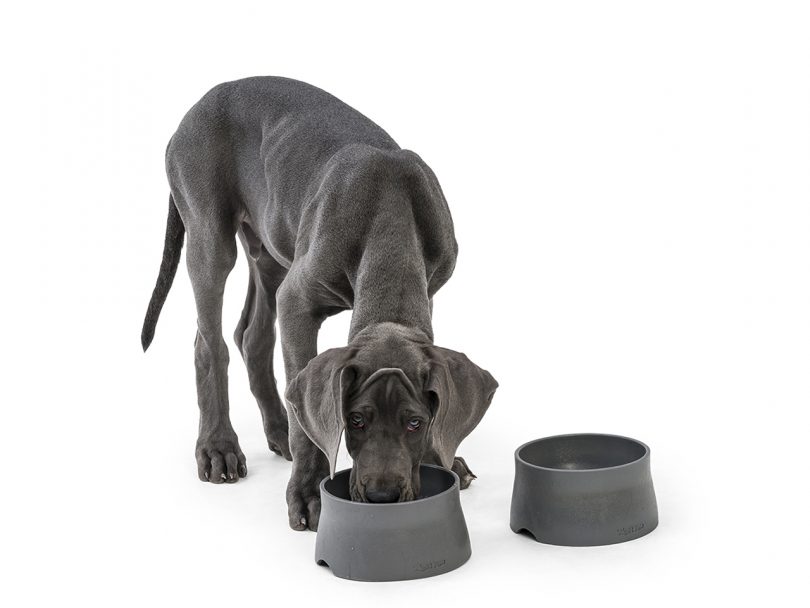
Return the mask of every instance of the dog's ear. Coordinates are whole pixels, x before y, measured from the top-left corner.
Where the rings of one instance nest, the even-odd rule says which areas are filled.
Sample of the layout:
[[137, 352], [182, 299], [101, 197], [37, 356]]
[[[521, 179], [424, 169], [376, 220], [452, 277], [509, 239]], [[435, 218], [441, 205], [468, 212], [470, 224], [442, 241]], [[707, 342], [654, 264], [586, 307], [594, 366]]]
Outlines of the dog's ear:
[[433, 448], [439, 457], [443, 466], [449, 470], [452, 466], [456, 450], [463, 439], [477, 426], [490, 404], [498, 384], [489, 372], [477, 366], [462, 353], [435, 346], [430, 346], [425, 348], [428, 359], [428, 373], [424, 388], [429, 395], [432, 414], [431, 433]]
[[326, 455], [329, 463], [330, 477], [334, 477], [338, 452], [343, 431], [345, 427], [344, 414], [344, 404], [351, 386], [355, 379], [356, 371], [350, 363], [356, 349], [345, 347], [326, 350], [311, 360], [307, 365], [290, 383], [285, 392], [285, 397], [302, 428], [315, 445]]

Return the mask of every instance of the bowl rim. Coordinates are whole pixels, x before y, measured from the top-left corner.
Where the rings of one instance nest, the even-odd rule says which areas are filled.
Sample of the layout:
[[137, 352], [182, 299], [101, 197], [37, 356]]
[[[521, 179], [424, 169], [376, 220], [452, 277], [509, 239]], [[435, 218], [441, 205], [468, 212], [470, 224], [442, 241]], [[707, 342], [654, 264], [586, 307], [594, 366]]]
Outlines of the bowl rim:
[[[319, 488], [321, 492], [321, 501], [323, 501], [324, 492], [330, 499], [337, 502], [350, 504], [354, 506], [369, 508], [377, 508], [406, 507], [409, 505], [419, 504], [438, 499], [452, 492], [457, 492], [460, 487], [460, 481], [458, 475], [453, 471], [442, 466], [425, 463], [420, 463], [420, 468], [423, 467], [438, 469], [452, 475], [453, 479], [453, 483], [450, 487], [443, 491], [428, 497], [409, 501], [386, 503], [358, 502], [341, 498], [336, 496], [325, 489], [325, 484], [333, 478], [326, 476], [320, 483]], [[352, 468], [347, 468], [336, 472], [335, 476], [343, 473], [350, 472]]]
[[[627, 436], [615, 434], [603, 433], [586, 432], [584, 433], [572, 433], [553, 435], [539, 438], [528, 441], [519, 446], [514, 452], [515, 460], [520, 463], [530, 468], [562, 474], [590, 473], [604, 471], [611, 471], [634, 465], [650, 457], [650, 449], [648, 445], [641, 441]], [[639, 445], [644, 448], [644, 453], [638, 458], [622, 464], [608, 467], [604, 467], [584, 469], [566, 469], [542, 466], [531, 463], [521, 458], [520, 453], [523, 449], [532, 444], [548, 440], [582, 436], [603, 437], [625, 440]]]

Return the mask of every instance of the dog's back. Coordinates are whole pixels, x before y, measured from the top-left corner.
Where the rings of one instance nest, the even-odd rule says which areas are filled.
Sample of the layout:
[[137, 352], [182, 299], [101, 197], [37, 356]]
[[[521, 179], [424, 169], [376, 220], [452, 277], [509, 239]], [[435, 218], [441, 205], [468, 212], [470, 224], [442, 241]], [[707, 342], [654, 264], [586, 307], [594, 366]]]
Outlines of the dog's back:
[[242, 203], [256, 216], [262, 216], [269, 199], [283, 205], [297, 205], [315, 187], [329, 158], [347, 145], [362, 144], [384, 150], [399, 150], [398, 146], [386, 132], [370, 120], [335, 97], [316, 87], [290, 79], [278, 77], [256, 77], [220, 84], [204, 95], [183, 118], [167, 149], [167, 170], [171, 184], [180, 188], [189, 183], [216, 179], [218, 188], [228, 188], [227, 197], [236, 204]]
[[[382, 188], [390, 187], [410, 192], [419, 225], [433, 233], [424, 241], [435, 246], [453, 236], [449, 213], [431, 171], [414, 153], [401, 150], [394, 140], [371, 120], [330, 94], [306, 83], [279, 77], [256, 77], [219, 84], [203, 96], [184, 117], [167, 149], [167, 170], [176, 206], [188, 228], [187, 218], [201, 215], [234, 215], [236, 225], [246, 224], [281, 265], [289, 267], [295, 255], [296, 239], [304, 205], [323, 202], [323, 189], [359, 187], [361, 192], [341, 197], [342, 210], [336, 210], [329, 222], [332, 231], [338, 233], [340, 217], [349, 218], [355, 233], [362, 218], [380, 210], [363, 209], [369, 205], [378, 206]], [[387, 184], [403, 175], [417, 176], [408, 184]], [[446, 242], [450, 255], [455, 243]]]

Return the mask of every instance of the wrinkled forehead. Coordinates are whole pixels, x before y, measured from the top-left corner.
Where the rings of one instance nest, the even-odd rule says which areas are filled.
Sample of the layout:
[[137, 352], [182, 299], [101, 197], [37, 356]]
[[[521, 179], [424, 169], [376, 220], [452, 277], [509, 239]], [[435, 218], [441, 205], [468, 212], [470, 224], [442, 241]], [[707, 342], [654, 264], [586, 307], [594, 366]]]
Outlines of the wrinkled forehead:
[[387, 402], [398, 400], [411, 399], [413, 396], [403, 381], [398, 377], [394, 375], [388, 375], [379, 378], [367, 385], [364, 392], [377, 400], [381, 400]]
[[380, 411], [397, 411], [403, 408], [415, 409], [424, 407], [417, 395], [412, 382], [399, 370], [391, 370], [383, 369], [376, 372], [364, 381], [357, 390], [351, 401], [356, 406], [373, 407]]

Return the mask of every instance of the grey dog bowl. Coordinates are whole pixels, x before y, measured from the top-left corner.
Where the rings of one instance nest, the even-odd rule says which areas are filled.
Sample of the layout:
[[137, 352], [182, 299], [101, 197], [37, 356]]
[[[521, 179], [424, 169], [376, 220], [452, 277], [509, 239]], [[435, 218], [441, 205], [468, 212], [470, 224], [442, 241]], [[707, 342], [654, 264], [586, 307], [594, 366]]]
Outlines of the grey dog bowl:
[[421, 491], [416, 500], [396, 503], [375, 503], [351, 502], [349, 492], [349, 469], [336, 473], [333, 479], [326, 478], [321, 483], [321, 511], [316, 541], [315, 559], [318, 564], [330, 566], [333, 574], [341, 578], [363, 581], [393, 581], [423, 578], [448, 572], [464, 564], [471, 555], [469, 536], [459, 497], [459, 479], [455, 473], [440, 467], [422, 464], [420, 468]]
[[643, 442], [621, 436], [600, 434], [575, 434], [549, 437], [529, 442], [518, 448], [515, 453], [515, 476], [511, 507], [510, 528], [517, 533], [526, 531], [541, 543], [570, 546], [589, 546], [613, 544], [636, 539], [654, 530], [658, 523], [657, 505], [650, 470], [650, 450]]

